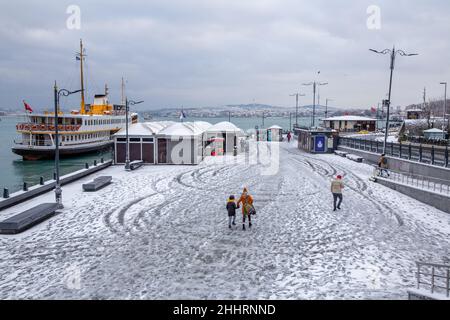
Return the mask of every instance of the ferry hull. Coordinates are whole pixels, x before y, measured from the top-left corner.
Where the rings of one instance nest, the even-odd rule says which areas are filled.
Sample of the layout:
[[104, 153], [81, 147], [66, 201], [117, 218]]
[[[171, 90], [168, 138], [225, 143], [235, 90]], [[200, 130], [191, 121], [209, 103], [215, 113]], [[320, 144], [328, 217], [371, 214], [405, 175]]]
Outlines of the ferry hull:
[[[55, 149], [45, 148], [47, 149], [42, 149], [23, 147], [13, 147], [12, 152], [19, 155], [23, 157], [23, 160], [32, 161], [41, 160], [54, 159], [55, 153]], [[111, 141], [101, 145], [89, 146], [81, 146], [70, 148], [60, 148], [59, 153], [61, 158], [74, 156], [101, 151], [105, 150], [113, 146], [113, 141]]]

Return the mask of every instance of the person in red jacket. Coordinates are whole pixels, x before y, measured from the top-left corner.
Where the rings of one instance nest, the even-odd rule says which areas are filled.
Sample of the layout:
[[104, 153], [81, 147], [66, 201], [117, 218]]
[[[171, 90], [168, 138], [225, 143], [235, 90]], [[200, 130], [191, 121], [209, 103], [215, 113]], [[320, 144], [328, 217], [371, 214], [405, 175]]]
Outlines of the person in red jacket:
[[291, 132], [289, 131], [287, 135], [288, 142], [289, 144], [291, 139], [292, 135], [291, 137]]
[[239, 199], [237, 203], [238, 207], [238, 209], [242, 203], [243, 224], [243, 230], [246, 230], [245, 225], [246, 217], [248, 217], [249, 225], [250, 229], [252, 225], [251, 220], [251, 216], [250, 211], [253, 207], [253, 197], [248, 193], [248, 189], [244, 188], [242, 194]]

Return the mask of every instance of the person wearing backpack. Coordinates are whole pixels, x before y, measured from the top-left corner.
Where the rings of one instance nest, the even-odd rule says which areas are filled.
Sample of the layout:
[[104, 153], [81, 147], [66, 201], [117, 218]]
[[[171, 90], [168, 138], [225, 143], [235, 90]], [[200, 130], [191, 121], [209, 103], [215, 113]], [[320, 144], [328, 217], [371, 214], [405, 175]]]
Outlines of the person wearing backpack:
[[331, 185], [331, 191], [333, 195], [333, 201], [334, 207], [333, 211], [336, 211], [337, 209], [341, 210], [341, 204], [343, 200], [343, 196], [342, 192], [344, 188], [344, 184], [342, 181], [342, 176], [338, 175], [336, 178], [332, 180]]
[[248, 193], [248, 189], [244, 188], [242, 194], [239, 199], [237, 203], [238, 207], [238, 209], [242, 203], [243, 225], [242, 223], [243, 229], [244, 230], [246, 230], [245, 226], [246, 218], [248, 217], [249, 224], [249, 228], [253, 227], [252, 226], [251, 219], [251, 215], [256, 213], [253, 206], [253, 197]]
[[233, 195], [231, 195], [228, 200], [227, 203], [226, 208], [228, 212], [229, 224], [229, 229], [233, 228], [232, 227], [232, 225], [236, 225], [235, 221], [236, 215], [237, 206], [235, 200], [235, 196]]
[[390, 175], [388, 169], [388, 164], [387, 159], [385, 155], [386, 154], [382, 154], [380, 158], [379, 157], [378, 165], [380, 172], [380, 176], [383, 177], [383, 173], [385, 172], [389, 178]]

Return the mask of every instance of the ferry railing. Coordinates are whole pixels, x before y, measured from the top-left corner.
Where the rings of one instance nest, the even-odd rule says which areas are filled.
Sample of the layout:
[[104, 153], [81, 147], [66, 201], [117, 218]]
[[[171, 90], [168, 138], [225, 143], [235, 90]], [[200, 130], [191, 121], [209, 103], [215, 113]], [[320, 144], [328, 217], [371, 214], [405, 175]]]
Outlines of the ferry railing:
[[447, 298], [450, 297], [450, 265], [428, 263], [416, 262], [417, 267], [417, 271], [416, 275], [417, 279], [417, 289], [421, 289], [421, 287], [426, 286], [426, 288], [430, 290], [432, 294], [437, 293], [441, 293], [445, 294]]
[[[19, 131], [53, 131], [55, 130], [55, 126], [50, 124], [42, 124], [24, 123], [20, 123], [16, 125], [16, 129]], [[81, 127], [81, 125], [58, 125], [58, 129], [61, 131], [78, 131]]]

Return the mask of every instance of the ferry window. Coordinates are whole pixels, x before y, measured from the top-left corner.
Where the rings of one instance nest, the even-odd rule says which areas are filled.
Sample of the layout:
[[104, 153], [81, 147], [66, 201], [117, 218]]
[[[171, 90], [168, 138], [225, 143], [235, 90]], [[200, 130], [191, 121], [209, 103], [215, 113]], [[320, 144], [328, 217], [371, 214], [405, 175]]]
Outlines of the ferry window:
[[118, 143], [119, 141], [122, 142], [126, 142], [126, 138], [117, 138]]
[[140, 142], [140, 138], [130, 138], [130, 141], [133, 142]]
[[153, 142], [153, 138], [143, 138], [142, 140], [145, 142]]

